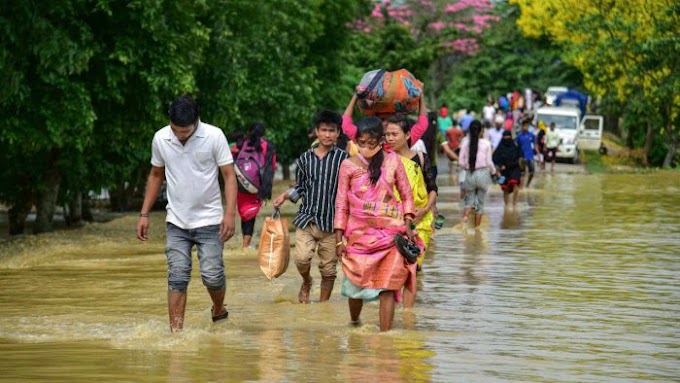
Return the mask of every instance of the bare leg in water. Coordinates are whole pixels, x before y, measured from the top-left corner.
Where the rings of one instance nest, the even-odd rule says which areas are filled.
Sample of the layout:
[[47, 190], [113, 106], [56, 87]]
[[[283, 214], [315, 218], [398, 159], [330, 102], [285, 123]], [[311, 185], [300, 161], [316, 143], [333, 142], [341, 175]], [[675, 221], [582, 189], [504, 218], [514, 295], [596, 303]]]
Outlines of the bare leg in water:
[[404, 286], [403, 291], [403, 307], [406, 308], [413, 308], [415, 304], [416, 295], [417, 293], [412, 292]]
[[478, 228], [481, 224], [482, 218], [482, 214], [480, 213], [476, 213], [474, 214], [475, 222], [475, 226], [473, 227]]
[[394, 295], [394, 291], [387, 290], [380, 293], [380, 307], [379, 311], [380, 323], [380, 331], [383, 332], [389, 331], [391, 329], [394, 316], [395, 306]]
[[460, 224], [462, 228], [464, 228], [468, 221], [470, 213], [472, 212], [472, 208], [465, 208], [462, 220]]
[[171, 332], [179, 332], [183, 329], [184, 316], [186, 304], [186, 292], [172, 291], [168, 291], [168, 308], [170, 328]]
[[213, 304], [212, 312], [212, 316], [217, 316], [224, 313], [224, 300], [226, 288], [221, 288], [223, 289], [215, 290], [207, 289], [208, 292], [212, 300]]
[[243, 237], [242, 246], [243, 248], [247, 248], [250, 245], [252, 237], [251, 235], [244, 235]]
[[349, 298], [348, 302], [351, 319], [352, 323], [354, 324], [358, 324], [359, 322], [359, 317], [362, 310], [363, 304], [363, 300], [361, 299], [355, 299]]

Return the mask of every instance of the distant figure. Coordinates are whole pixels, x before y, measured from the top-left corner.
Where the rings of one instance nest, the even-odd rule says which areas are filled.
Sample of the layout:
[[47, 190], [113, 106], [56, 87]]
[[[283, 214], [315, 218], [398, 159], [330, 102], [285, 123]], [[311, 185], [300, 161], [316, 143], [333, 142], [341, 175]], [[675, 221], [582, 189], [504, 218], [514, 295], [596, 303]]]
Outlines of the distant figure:
[[522, 157], [522, 152], [513, 139], [511, 131], [503, 131], [502, 135], [502, 139], [497, 148], [493, 154], [493, 161], [499, 170], [501, 174], [505, 179], [501, 186], [504, 193], [504, 201], [507, 207], [509, 203], [509, 195], [513, 193], [513, 206], [517, 206], [519, 194], [519, 185], [521, 177], [521, 171], [519, 162]]
[[489, 96], [487, 104], [484, 106], [483, 111], [483, 116], [484, 120], [489, 122], [490, 123], [494, 122], [494, 117], [496, 113], [496, 109], [494, 105], [493, 97]]
[[492, 180], [491, 176], [498, 174], [492, 160], [491, 144], [487, 140], [480, 139], [483, 133], [482, 123], [475, 119], [470, 125], [470, 135], [461, 143], [460, 162], [461, 166], [466, 170], [464, 204], [465, 208], [462, 223], [466, 224], [471, 213], [474, 209], [474, 224], [475, 228], [479, 227], [482, 217], [487, 189], [492, 184]]
[[517, 143], [522, 151], [523, 157], [523, 164], [522, 166], [523, 172], [528, 171], [528, 178], [525, 186], [529, 187], [535, 172], [535, 165], [534, 156], [536, 152], [536, 138], [533, 134], [529, 132], [529, 122], [526, 120], [522, 122], [521, 131], [517, 137]]
[[545, 144], [546, 162], [550, 158], [551, 164], [551, 171], [554, 171], [554, 168], [556, 160], [556, 154], [561, 141], [560, 134], [556, 131], [556, 127], [554, 122], [551, 122], [550, 127], [545, 136]]
[[466, 111], [464, 115], [460, 118], [460, 125], [463, 132], [467, 134], [469, 127], [470, 123], [474, 120], [474, 116], [472, 114], [472, 109], [470, 108], [465, 110]]
[[504, 130], [503, 125], [504, 120], [503, 120], [502, 116], [496, 116], [494, 122], [494, 127], [485, 130], [485, 136], [491, 144], [493, 151], [495, 151], [501, 141]]
[[448, 109], [445, 103], [441, 105], [439, 110], [439, 114], [437, 122], [438, 122], [438, 127], [439, 131], [443, 136], [446, 132], [453, 124], [453, 120], [449, 115]]
[[540, 168], [543, 170], [545, 169], [545, 143], [546, 127], [543, 121], [539, 120], [537, 125], [538, 129], [536, 140], [537, 152], [538, 160]]
[[[274, 144], [264, 138], [265, 128], [261, 122], [256, 122], [251, 125], [249, 135], [237, 144], [238, 153], [236, 159], [237, 170], [242, 171], [254, 181], [254, 185], [257, 185], [257, 190], [246, 190], [240, 186], [237, 196], [238, 213], [241, 219], [241, 226], [243, 238], [242, 243], [243, 248], [249, 247], [253, 236], [256, 218], [263, 202], [271, 199], [271, 195], [274, 175], [276, 168], [276, 152]], [[241, 169], [247, 167], [249, 169]]]
[[[166, 250], [168, 269], [168, 309], [171, 332], [181, 331], [183, 327], [188, 285], [191, 277], [192, 263], [192, 246], [197, 246], [201, 278], [212, 300], [212, 322], [227, 319], [228, 313], [224, 305], [226, 282], [222, 257], [224, 242], [233, 236], [235, 220], [237, 185], [232, 156], [225, 135], [221, 129], [200, 121], [198, 103], [187, 95], [173, 100], [169, 110], [169, 125], [156, 132], [152, 142], [151, 171], [148, 178], [144, 200], [136, 232], [138, 240], [148, 241], [149, 212], [159, 193], [163, 180], [167, 181], [168, 200], [166, 222], [167, 239]], [[224, 177], [224, 194], [226, 202], [223, 209], [218, 177], [218, 171]]]

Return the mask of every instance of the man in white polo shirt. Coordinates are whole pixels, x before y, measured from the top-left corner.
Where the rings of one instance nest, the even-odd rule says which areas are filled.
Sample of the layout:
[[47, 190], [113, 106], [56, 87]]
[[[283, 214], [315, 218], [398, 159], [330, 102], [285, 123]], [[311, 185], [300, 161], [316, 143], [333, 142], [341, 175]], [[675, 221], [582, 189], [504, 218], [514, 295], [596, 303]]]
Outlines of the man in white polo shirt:
[[[171, 332], [177, 332], [183, 328], [187, 289], [192, 268], [191, 249], [196, 244], [202, 280], [213, 302], [212, 313], [213, 322], [225, 319], [229, 316], [224, 304], [226, 281], [222, 256], [224, 242], [234, 235], [237, 186], [232, 157], [226, 138], [221, 129], [200, 121], [198, 103], [188, 96], [182, 96], [173, 101], [168, 112], [171, 124], [156, 132], [152, 142], [151, 171], [148, 178], [145, 196], [137, 228], [137, 238], [143, 241], [148, 239], [148, 214], [160, 191], [164, 177], [167, 181], [166, 254], [168, 266], [168, 308]], [[218, 180], [218, 170], [225, 180], [224, 191], [226, 205], [223, 210]]]

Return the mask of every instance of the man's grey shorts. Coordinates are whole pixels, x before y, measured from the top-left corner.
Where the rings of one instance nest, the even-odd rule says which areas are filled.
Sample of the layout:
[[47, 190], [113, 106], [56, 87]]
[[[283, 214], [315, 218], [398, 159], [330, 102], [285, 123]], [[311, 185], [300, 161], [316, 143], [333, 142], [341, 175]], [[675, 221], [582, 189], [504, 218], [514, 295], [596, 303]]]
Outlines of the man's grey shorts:
[[191, 276], [192, 266], [191, 249], [196, 244], [201, 277], [204, 285], [211, 290], [220, 290], [226, 286], [226, 281], [222, 256], [224, 244], [220, 238], [220, 225], [214, 225], [191, 229], [182, 229], [171, 223], [166, 223], [167, 240], [166, 245], [166, 254], [168, 266], [168, 287], [170, 291], [186, 292]]

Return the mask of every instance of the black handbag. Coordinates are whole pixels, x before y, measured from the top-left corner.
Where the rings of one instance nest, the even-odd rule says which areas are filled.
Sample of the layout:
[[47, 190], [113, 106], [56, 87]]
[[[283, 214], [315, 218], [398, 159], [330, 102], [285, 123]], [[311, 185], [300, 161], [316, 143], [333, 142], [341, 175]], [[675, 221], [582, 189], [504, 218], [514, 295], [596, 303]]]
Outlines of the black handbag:
[[405, 259], [408, 264], [412, 264], [416, 263], [421, 250], [416, 244], [407, 237], [401, 234], [396, 234], [394, 238], [394, 242], [399, 252]]

